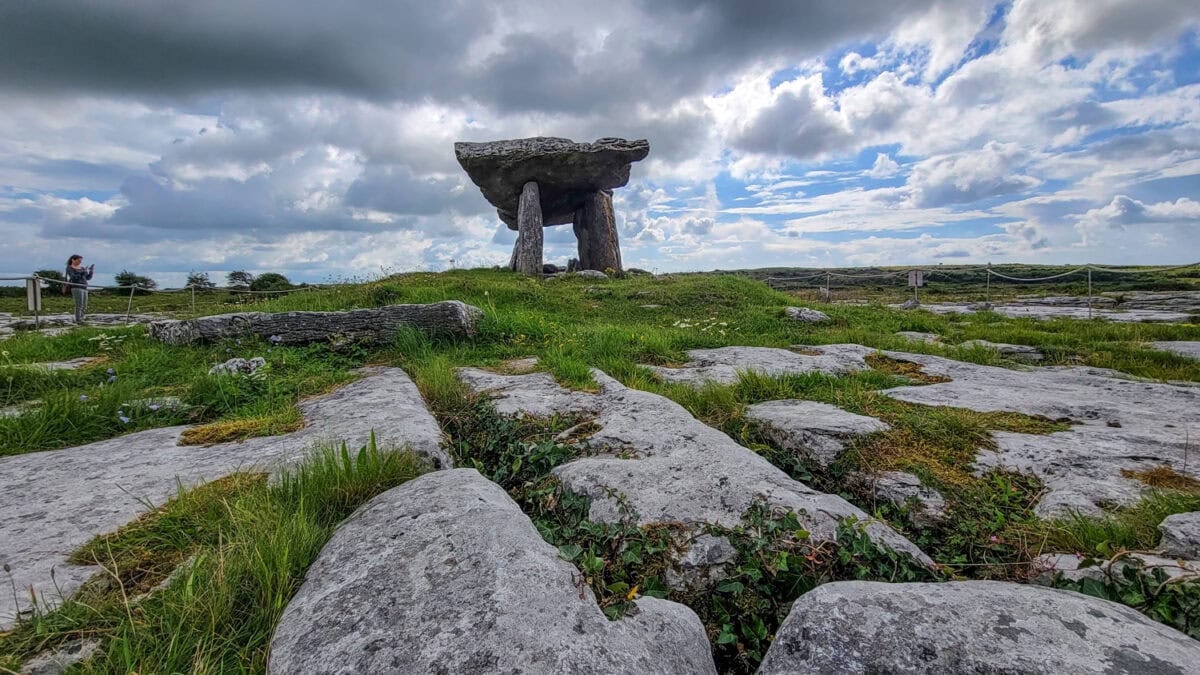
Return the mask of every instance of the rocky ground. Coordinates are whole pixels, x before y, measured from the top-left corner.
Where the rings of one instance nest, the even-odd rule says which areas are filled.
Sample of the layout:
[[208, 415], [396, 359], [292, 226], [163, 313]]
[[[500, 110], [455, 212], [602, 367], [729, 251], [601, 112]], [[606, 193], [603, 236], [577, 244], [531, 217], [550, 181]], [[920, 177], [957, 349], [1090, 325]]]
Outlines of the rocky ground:
[[[714, 644], [750, 642], [750, 636], [714, 634], [700, 616], [748, 554], [735, 538], [765, 527], [751, 517], [760, 506], [770, 519], [794, 514], [788, 537], [813, 558], [838, 551], [848, 525], [895, 567], [933, 578], [942, 573], [913, 534], [947, 519], [944, 496], [914, 472], [882, 471], [838, 476], [846, 490], [820, 489], [770, 461], [762, 449], [701, 421], [678, 402], [593, 369], [588, 388], [567, 388], [532, 358], [493, 369], [462, 367], [452, 373], [473, 400], [485, 399], [499, 420], [569, 420], [572, 426], [543, 441], [569, 445], [576, 453], [538, 476], [588, 500], [580, 528], [627, 526], [673, 534], [662, 556], [669, 600], [629, 587], [624, 615], [615, 620], [595, 591], [595, 577], [629, 551], [614, 550], [594, 568], [550, 542], [526, 504], [484, 476], [482, 462], [455, 468], [451, 444], [410, 375], [400, 368], [372, 367], [357, 381], [300, 405], [307, 426], [290, 434], [201, 447], [179, 445], [184, 426], [153, 429], [87, 445], [0, 458], [0, 491], [7, 507], [0, 521], [0, 560], [17, 594], [0, 594], [0, 620], [9, 626], [28, 609], [28, 592], [50, 605], [73, 592], [98, 568], [67, 563], [68, 554], [95, 536], [114, 531], [188, 487], [249, 467], [276, 473], [325, 440], [360, 446], [373, 434], [382, 447], [414, 449], [436, 470], [373, 497], [339, 527], [310, 568], [275, 629], [270, 652], [270, 672], [718, 672]], [[873, 395], [908, 404], [1025, 415], [1057, 426], [1053, 433], [997, 432], [973, 457], [976, 473], [997, 469], [1034, 476], [1044, 488], [1034, 506], [1038, 515], [1093, 514], [1136, 502], [1149, 488], [1137, 475], [1156, 470], [1200, 482], [1195, 440], [1200, 433], [1200, 386], [1144, 380], [1095, 367], [1041, 366], [1042, 353], [1023, 346], [976, 340], [959, 347], [997, 352], [1005, 366], [983, 365], [932, 355], [843, 344], [781, 348], [737, 346], [690, 350], [687, 362], [648, 367], [662, 383], [688, 390], [739, 383], [751, 373], [772, 378], [809, 375], [854, 376], [880, 369], [878, 358], [901, 367], [913, 384], [873, 389]], [[991, 581], [904, 582], [844, 580], [805, 588], [765, 642], [760, 673], [831, 672], [1200, 672], [1200, 641], [1113, 601], [1038, 585]], [[831, 468], [857, 442], [891, 430], [888, 422], [828, 403], [777, 397], [746, 406], [745, 418], [769, 445], [817, 471]], [[1200, 512], [1163, 519], [1161, 547], [1140, 559], [1186, 581], [1200, 574]], [[1125, 317], [1148, 311], [1193, 317], [1190, 296], [1112, 298], [1104, 310]], [[1056, 554], [1041, 561], [1048, 582], [1056, 572], [1082, 579], [1120, 572], [1120, 560], [1082, 567], [1077, 556]], [[910, 515], [903, 527], [876, 517], [875, 503], [888, 503]], [[1043, 300], [1019, 306], [1037, 315], [1081, 308]], [[1154, 342], [1154, 348], [1194, 358], [1197, 342]], [[932, 333], [907, 331], [901, 336], [920, 344], [940, 344]], [[829, 321], [826, 315], [787, 313], [793, 321]], [[73, 368], [81, 363], [56, 361], [46, 368]]]
[[1143, 292], [1107, 293], [1089, 298], [1075, 296], [1027, 297], [1004, 303], [996, 304], [972, 302], [949, 302], [921, 304], [920, 308], [940, 314], [969, 314], [984, 310], [989, 310], [1011, 318], [1025, 318], [1046, 319], [1069, 318], [1083, 319], [1098, 318], [1119, 322], [1145, 322], [1188, 323], [1200, 320], [1200, 291], [1176, 291], [1172, 292]]

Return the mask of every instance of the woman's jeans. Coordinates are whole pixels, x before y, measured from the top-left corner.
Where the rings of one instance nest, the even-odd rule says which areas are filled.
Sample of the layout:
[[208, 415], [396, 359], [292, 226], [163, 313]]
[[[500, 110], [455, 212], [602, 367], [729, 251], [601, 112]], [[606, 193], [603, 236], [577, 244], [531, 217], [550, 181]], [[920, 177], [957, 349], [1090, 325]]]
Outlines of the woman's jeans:
[[87, 289], [81, 288], [72, 288], [71, 291], [75, 306], [75, 313], [74, 315], [75, 323], [79, 324], [83, 322], [84, 315], [87, 307], [88, 293]]

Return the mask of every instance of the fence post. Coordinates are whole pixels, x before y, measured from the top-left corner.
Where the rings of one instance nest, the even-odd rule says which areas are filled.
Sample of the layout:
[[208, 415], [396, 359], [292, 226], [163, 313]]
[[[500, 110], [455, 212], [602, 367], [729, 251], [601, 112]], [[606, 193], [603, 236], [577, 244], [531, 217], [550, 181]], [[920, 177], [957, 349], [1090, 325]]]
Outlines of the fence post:
[[832, 298], [830, 285], [831, 275], [828, 271], [826, 277], [826, 285], [825, 289], [826, 291], [825, 298], [825, 302], [832, 303]]
[[191, 298], [192, 310], [194, 314], [196, 310], [195, 293], [195, 286], [191, 286]]
[[1093, 302], [1092, 297], [1093, 293], [1092, 286], [1092, 270], [1090, 265], [1087, 270], [1088, 296], [1088, 300], [1087, 304], [1088, 308], [1088, 318], [1093, 319]]
[[986, 268], [986, 281], [985, 302], [990, 305], [991, 304], [990, 297], [990, 286], [991, 270], [990, 261]]
[[137, 284], [132, 284], [130, 288], [130, 292], [127, 309], [126, 324], [130, 324], [132, 305], [134, 292], [137, 287]]

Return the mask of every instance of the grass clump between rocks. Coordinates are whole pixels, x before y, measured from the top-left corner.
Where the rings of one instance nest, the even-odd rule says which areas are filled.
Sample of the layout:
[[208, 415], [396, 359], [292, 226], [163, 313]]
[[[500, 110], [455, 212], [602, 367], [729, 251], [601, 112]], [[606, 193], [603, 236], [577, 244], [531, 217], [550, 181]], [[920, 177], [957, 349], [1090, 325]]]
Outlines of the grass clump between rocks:
[[0, 668], [16, 669], [21, 660], [76, 639], [100, 639], [101, 651], [79, 668], [83, 672], [110, 673], [151, 672], [264, 672], [269, 643], [278, 619], [303, 580], [304, 573], [342, 520], [372, 497], [421, 474], [427, 463], [412, 453], [377, 448], [373, 440], [355, 453], [343, 445], [316, 447], [304, 461], [268, 482], [264, 473], [237, 473], [192, 489], [180, 488], [179, 496], [114, 533], [91, 540], [72, 555], [73, 562], [99, 565], [103, 570], [56, 610], [47, 611], [45, 606], [0, 639]]

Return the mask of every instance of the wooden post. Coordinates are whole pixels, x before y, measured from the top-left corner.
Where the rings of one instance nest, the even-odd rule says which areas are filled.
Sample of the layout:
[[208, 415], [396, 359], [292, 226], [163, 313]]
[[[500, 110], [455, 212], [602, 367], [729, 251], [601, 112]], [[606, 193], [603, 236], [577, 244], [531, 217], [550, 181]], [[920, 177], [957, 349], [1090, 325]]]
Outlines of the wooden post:
[[605, 271], [610, 269], [618, 273], [623, 270], [613, 209], [611, 192], [599, 191], [590, 194], [586, 197], [582, 208], [576, 211], [574, 228], [578, 241], [578, 246], [581, 269]]
[[543, 267], [543, 221], [538, 184], [531, 180], [523, 185], [518, 208], [518, 239], [515, 245], [513, 260], [515, 270], [530, 276], [541, 276]]

